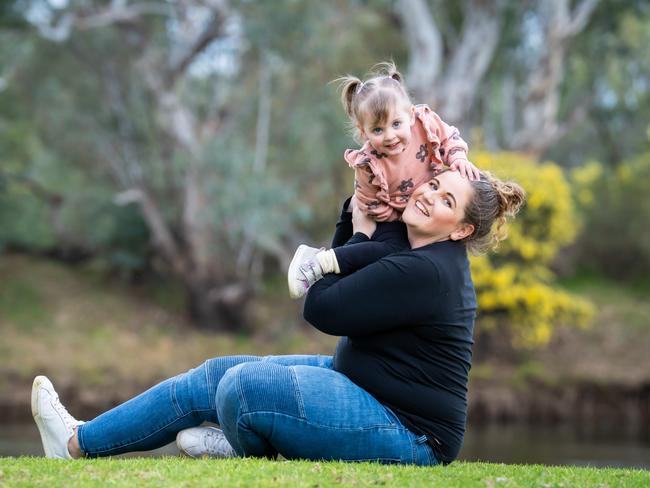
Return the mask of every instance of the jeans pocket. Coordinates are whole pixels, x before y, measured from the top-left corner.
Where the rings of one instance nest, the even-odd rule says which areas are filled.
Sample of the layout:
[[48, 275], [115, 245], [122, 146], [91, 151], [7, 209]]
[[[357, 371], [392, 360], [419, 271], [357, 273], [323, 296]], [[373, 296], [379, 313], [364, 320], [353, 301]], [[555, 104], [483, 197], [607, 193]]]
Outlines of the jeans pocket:
[[417, 435], [411, 432], [414, 458], [413, 460], [414, 464], [421, 466], [432, 466], [438, 464], [438, 462], [432, 448], [429, 443], [427, 435]]
[[392, 409], [385, 405], [383, 405], [385, 414], [388, 422], [390, 426], [404, 427], [402, 423], [397, 415]]

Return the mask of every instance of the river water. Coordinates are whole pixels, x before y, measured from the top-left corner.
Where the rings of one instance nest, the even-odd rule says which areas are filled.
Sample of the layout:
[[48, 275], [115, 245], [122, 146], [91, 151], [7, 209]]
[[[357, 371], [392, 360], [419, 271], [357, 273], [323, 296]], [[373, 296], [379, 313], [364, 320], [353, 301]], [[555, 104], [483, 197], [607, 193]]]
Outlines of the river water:
[[[512, 464], [517, 463], [603, 467], [632, 467], [650, 469], [650, 438], [637, 432], [624, 431], [620, 432], [607, 432], [579, 431], [565, 426], [541, 427], [506, 424], [507, 425], [472, 426], [468, 428], [463, 449], [459, 459], [470, 461], [483, 461]], [[34, 424], [20, 424], [16, 425], [0, 425], [0, 456], [43, 455], [38, 432]], [[168, 446], [148, 453], [130, 454], [148, 456], [177, 455], [178, 451], [174, 443]]]

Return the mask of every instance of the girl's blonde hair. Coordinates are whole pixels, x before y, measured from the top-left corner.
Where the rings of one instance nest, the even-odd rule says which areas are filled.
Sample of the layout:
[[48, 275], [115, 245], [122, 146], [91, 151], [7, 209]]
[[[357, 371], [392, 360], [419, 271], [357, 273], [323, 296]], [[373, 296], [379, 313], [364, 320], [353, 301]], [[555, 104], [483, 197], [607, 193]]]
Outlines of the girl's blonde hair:
[[526, 196], [523, 188], [516, 183], [509, 181], [503, 181], [483, 170], [479, 180], [470, 181], [474, 193], [470, 201], [466, 204], [464, 222], [474, 225], [474, 232], [468, 236], [464, 240], [469, 251], [476, 254], [495, 249], [501, 241], [507, 237], [507, 230], [505, 226], [507, 217], [513, 217], [525, 203]]
[[371, 70], [366, 81], [350, 75], [344, 76], [332, 81], [338, 83], [341, 94], [341, 102], [346, 113], [349, 117], [355, 139], [360, 143], [358, 128], [368, 122], [372, 125], [383, 124], [387, 121], [391, 109], [401, 105], [408, 109], [412, 104], [403, 77], [392, 61], [377, 63]]

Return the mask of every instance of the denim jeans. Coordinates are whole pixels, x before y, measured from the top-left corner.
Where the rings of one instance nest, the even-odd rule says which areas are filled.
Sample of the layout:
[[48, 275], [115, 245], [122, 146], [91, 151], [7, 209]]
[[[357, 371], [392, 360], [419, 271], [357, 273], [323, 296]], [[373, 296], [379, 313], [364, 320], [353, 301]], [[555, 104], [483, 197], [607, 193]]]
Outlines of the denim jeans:
[[136, 397], [78, 427], [78, 436], [81, 450], [89, 457], [117, 455], [126, 452], [151, 450], [172, 442], [179, 430], [199, 425], [205, 421], [219, 424], [238, 455], [275, 457], [278, 453], [288, 459], [371, 461], [423, 465], [435, 465], [437, 461], [424, 436], [419, 436], [405, 428], [394, 413], [344, 375], [332, 370], [332, 356], [310, 355], [286, 356], [234, 356], [211, 359], [196, 368], [162, 382]]

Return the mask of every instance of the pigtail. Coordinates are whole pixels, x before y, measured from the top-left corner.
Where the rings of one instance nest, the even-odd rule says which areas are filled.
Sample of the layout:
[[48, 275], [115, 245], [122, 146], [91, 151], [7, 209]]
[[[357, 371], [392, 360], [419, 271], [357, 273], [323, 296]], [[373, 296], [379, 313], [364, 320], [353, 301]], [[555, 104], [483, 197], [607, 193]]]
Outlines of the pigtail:
[[355, 97], [361, 90], [363, 83], [358, 77], [347, 75], [333, 80], [333, 83], [338, 83], [341, 94], [340, 100], [347, 115], [352, 119], [356, 119], [354, 111], [354, 101]]
[[365, 81], [354, 76], [348, 75], [335, 79], [331, 83], [337, 83], [340, 90], [340, 97], [341, 103], [350, 120], [350, 128], [354, 139], [362, 145], [363, 141], [358, 128], [368, 121], [375, 123], [382, 120], [386, 115], [390, 107], [397, 103], [401, 103], [410, 108], [412, 104], [401, 75], [392, 61], [377, 64], [373, 67], [373, 71]]

